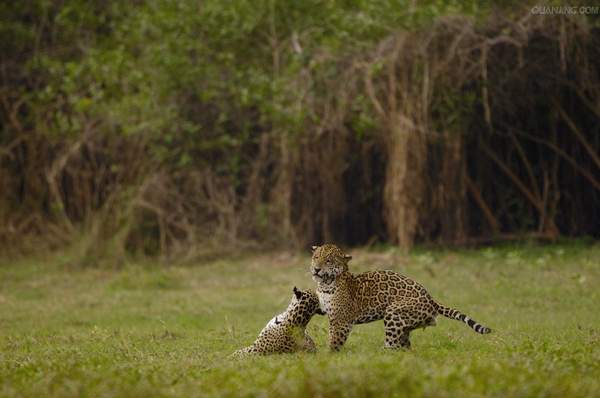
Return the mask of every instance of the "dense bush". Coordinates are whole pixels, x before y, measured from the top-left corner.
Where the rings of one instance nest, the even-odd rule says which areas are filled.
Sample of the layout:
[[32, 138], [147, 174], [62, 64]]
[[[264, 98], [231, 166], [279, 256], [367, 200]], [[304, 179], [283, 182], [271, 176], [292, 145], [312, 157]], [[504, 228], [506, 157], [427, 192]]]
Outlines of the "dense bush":
[[409, 247], [416, 241], [461, 243], [476, 239], [510, 238], [526, 232], [552, 239], [560, 235], [600, 234], [598, 222], [598, 122], [598, 29], [595, 21], [584, 16], [540, 16], [509, 2], [494, 10], [475, 1], [343, 1], [179, 1], [50, 1], [12, 2], [1, 6], [0, 117], [0, 245], [14, 248], [41, 241], [53, 247], [78, 242], [87, 256], [134, 253], [176, 255], [217, 243], [301, 244], [332, 239], [350, 244], [385, 241]]

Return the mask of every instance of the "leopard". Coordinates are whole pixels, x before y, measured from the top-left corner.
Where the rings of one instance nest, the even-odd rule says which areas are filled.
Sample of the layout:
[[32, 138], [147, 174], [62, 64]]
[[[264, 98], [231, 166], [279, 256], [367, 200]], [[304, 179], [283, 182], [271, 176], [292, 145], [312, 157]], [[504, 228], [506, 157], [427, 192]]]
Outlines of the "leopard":
[[318, 297], [314, 290], [301, 290], [294, 286], [292, 298], [287, 308], [284, 312], [273, 317], [261, 331], [255, 341], [250, 346], [237, 350], [230, 356], [234, 358], [241, 358], [254, 355], [263, 355], [283, 353], [291, 353], [303, 351], [308, 352], [316, 352], [316, 345], [306, 330], [308, 324], [314, 314], [325, 315], [321, 309]]
[[394, 271], [386, 270], [371, 271], [353, 275], [349, 270], [348, 264], [352, 256], [343, 252], [339, 247], [333, 244], [324, 244], [320, 246], [312, 246], [312, 254], [310, 272], [317, 285], [316, 292], [318, 296], [321, 310], [326, 313], [329, 321], [328, 342], [330, 350], [339, 351], [346, 341], [354, 325], [383, 320], [385, 333], [384, 347], [391, 349], [403, 349], [407, 350], [411, 348], [410, 335], [413, 330], [436, 325], [436, 317], [440, 315], [463, 322], [478, 334], [489, 334], [491, 330], [459, 311], [441, 304], [432, 297], [423, 286], [410, 278]]

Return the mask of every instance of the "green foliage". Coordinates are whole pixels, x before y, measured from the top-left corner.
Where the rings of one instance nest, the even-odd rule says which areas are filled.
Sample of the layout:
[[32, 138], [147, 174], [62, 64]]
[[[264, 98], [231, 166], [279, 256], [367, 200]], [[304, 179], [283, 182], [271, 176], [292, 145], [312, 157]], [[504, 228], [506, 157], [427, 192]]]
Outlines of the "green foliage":
[[32, 259], [0, 266], [2, 289], [0, 296], [0, 396], [24, 396], [367, 396], [445, 397], [450, 396], [588, 397], [598, 392], [600, 369], [598, 296], [600, 248], [596, 245], [570, 243], [553, 246], [524, 245], [459, 251], [429, 251], [420, 249], [408, 257], [391, 248], [370, 252], [354, 251], [353, 270], [357, 272], [377, 268], [395, 269], [422, 282], [438, 300], [458, 308], [494, 329], [492, 335], [479, 336], [458, 322], [438, 317], [438, 327], [414, 332], [412, 351], [389, 352], [382, 349], [383, 329], [381, 322], [356, 326], [343, 352], [332, 354], [325, 350], [327, 323], [324, 317], [315, 317], [308, 326], [319, 347], [320, 353], [274, 356], [239, 362], [226, 358], [234, 350], [251, 342], [270, 317], [286, 307], [293, 286], [308, 287], [314, 285], [306, 272], [308, 257], [286, 257], [276, 253], [233, 260], [218, 260], [192, 267], [161, 267], [132, 265], [120, 270], [74, 268], [69, 257], [39, 260]]
[[[7, 54], [28, 53], [28, 74], [37, 76], [37, 86], [30, 104], [37, 125], [49, 134], [72, 137], [83, 133], [85, 124], [91, 120], [101, 121], [105, 131], [123, 135], [141, 134], [152, 138], [151, 150], [159, 160], [175, 167], [185, 167], [191, 163], [220, 162], [225, 171], [235, 173], [239, 163], [249, 161], [244, 156], [244, 145], [255, 141], [257, 132], [271, 129], [286, 132], [301, 131], [308, 115], [305, 110], [294, 106], [298, 99], [295, 82], [303, 69], [316, 76], [322, 73], [334, 77], [336, 73], [334, 60], [345, 53], [359, 51], [397, 29], [416, 29], [429, 23], [437, 16], [456, 13], [479, 15], [481, 8], [478, 2], [446, 1], [425, 1], [416, 6], [411, 1], [317, 1], [237, 0], [232, 2], [206, 1], [109, 2], [69, 1], [55, 3], [40, 0], [32, 2], [17, 2], [2, 6], [2, 44]], [[370, 110], [360, 98], [356, 103], [358, 135], [370, 124]]]
[[[306, 243], [327, 236], [349, 243], [396, 239], [385, 235], [391, 230], [386, 191], [393, 179], [387, 166], [394, 163], [387, 136], [391, 122], [377, 112], [363, 74], [373, 76], [375, 96], [381, 100], [384, 115], [394, 104], [421, 104], [420, 93], [427, 85], [432, 93], [422, 104], [404, 112], [419, 112], [427, 119], [427, 169], [413, 174], [426, 176], [434, 217], [423, 217], [416, 240], [437, 240], [442, 230], [454, 228], [456, 236], [442, 233], [444, 241], [488, 234], [480, 207], [440, 170], [457, 169], [442, 142], [452, 134], [465, 132], [463, 156], [487, 206], [494, 209], [501, 233], [539, 230], [548, 214], [558, 232], [579, 235], [597, 232], [578, 208], [593, 209], [595, 190], [576, 179], [578, 203], [564, 194], [573, 190], [562, 182], [573, 180], [568, 162], [547, 149], [534, 149], [527, 137], [525, 151], [533, 160], [531, 184], [557, 191], [538, 201], [549, 208], [541, 213], [511, 182], [500, 176], [502, 184], [489, 184], [498, 169], [482, 156], [472, 161], [479, 135], [490, 123], [477, 117], [483, 104], [479, 62], [481, 47], [489, 50], [489, 102], [494, 120], [513, 124], [515, 135], [524, 132], [537, 141], [559, 128], [554, 138], [570, 134], [556, 120], [544, 121], [555, 98], [568, 104], [567, 114], [586, 107], [564, 94], [573, 88], [543, 84], [551, 90], [542, 94], [536, 89], [539, 76], [585, 81], [594, 74], [593, 30], [574, 18], [577, 28], [564, 30], [563, 22], [548, 17], [544, 25], [549, 37], [547, 42], [529, 46], [538, 39], [538, 28], [532, 17], [526, 26], [520, 22], [527, 7], [511, 0], [492, 3], [471, 0], [30, 0], [0, 4], [0, 245], [12, 246], [22, 235], [40, 237], [59, 223], [69, 237], [59, 237], [52, 247], [73, 241], [72, 232], [91, 224], [100, 209], [112, 216], [118, 207], [127, 221], [119, 232], [101, 227], [104, 236], [118, 236], [122, 251], [138, 251], [158, 256], [181, 243], [190, 247], [217, 229], [230, 240], [265, 241], [284, 230], [281, 242]], [[488, 139], [520, 177], [528, 173], [510, 141], [498, 146], [499, 135]], [[393, 43], [408, 37], [396, 73], [405, 81], [393, 83], [390, 73]], [[429, 64], [451, 47], [468, 62]], [[594, 139], [595, 121], [589, 111], [574, 123]], [[552, 141], [557, 148], [569, 148], [566, 155], [580, 159], [578, 139], [571, 137], [573, 145]], [[556, 48], [570, 48], [556, 65], [543, 59], [556, 59]], [[546, 182], [545, 171], [556, 165], [556, 182]], [[472, 48], [445, 46], [463, 37]], [[447, 213], [463, 218], [460, 223], [441, 219]], [[483, 28], [471, 29], [471, 20], [486, 22]], [[502, 18], [486, 18], [494, 8]], [[508, 116], [501, 116], [504, 107], [513, 108]], [[594, 168], [592, 160], [577, 170]], [[580, 74], [571, 65], [585, 65]], [[536, 63], [550, 70], [539, 73]], [[502, 133], [504, 125], [495, 126], [495, 132]], [[526, 61], [515, 70], [517, 59]], [[363, 198], [350, 194], [362, 190]]]

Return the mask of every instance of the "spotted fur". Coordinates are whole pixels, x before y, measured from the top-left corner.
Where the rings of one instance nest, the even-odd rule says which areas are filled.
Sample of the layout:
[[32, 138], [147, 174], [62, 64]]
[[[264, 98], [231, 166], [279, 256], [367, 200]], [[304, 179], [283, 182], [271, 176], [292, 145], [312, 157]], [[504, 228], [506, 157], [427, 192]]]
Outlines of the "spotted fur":
[[349, 272], [348, 265], [351, 256], [343, 253], [341, 249], [331, 243], [320, 246], [313, 246], [313, 253], [311, 263], [311, 272], [314, 280], [317, 284], [317, 292], [322, 310], [329, 316], [329, 345], [332, 350], [339, 350], [344, 344], [354, 325], [383, 319], [385, 330], [385, 348], [410, 348], [410, 333], [416, 329], [436, 325], [435, 318], [440, 315], [461, 321], [480, 334], [486, 334], [492, 331], [488, 328], [483, 326], [459, 311], [445, 306], [435, 301], [423, 286], [407, 277], [392, 271], [375, 271], [354, 275]]
[[325, 315], [320, 309], [318, 297], [314, 291], [310, 290], [303, 291], [294, 287], [293, 291], [294, 295], [286, 311], [272, 318], [259, 334], [254, 343], [247, 347], [239, 350], [231, 354], [235, 357], [242, 357], [255, 354], [260, 355], [264, 355], [278, 353], [290, 353], [300, 351], [305, 351], [312, 352], [316, 351], [316, 347], [313, 341], [306, 331], [306, 326], [314, 314]]

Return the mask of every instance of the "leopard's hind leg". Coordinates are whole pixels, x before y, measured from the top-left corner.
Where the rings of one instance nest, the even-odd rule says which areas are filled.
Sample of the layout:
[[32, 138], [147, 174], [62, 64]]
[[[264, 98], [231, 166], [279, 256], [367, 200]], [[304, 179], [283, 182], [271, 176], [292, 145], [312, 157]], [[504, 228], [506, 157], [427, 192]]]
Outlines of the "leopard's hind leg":
[[409, 335], [411, 331], [406, 320], [407, 316], [406, 311], [398, 308], [390, 308], [389, 306], [383, 318], [385, 330], [385, 348], [389, 348], [396, 349], [400, 348], [409, 349], [410, 345]]
[[259, 354], [259, 352], [254, 345], [250, 345], [250, 346], [240, 349], [231, 354], [230, 353], [230, 358], [235, 359], [237, 359], [247, 357], [252, 355]]
[[385, 339], [385, 347], [395, 349], [401, 348], [406, 349], [410, 349], [410, 333], [415, 329], [435, 324], [435, 321], [428, 312], [414, 305], [399, 302], [390, 304], [386, 309], [384, 315]]

